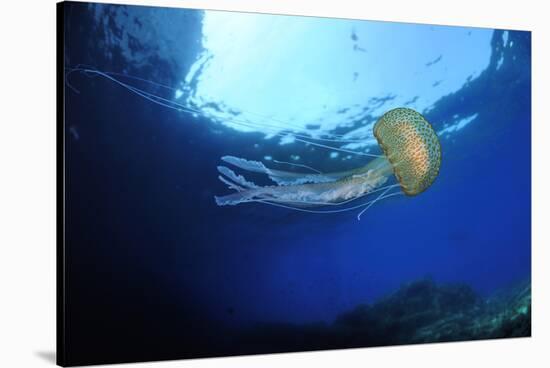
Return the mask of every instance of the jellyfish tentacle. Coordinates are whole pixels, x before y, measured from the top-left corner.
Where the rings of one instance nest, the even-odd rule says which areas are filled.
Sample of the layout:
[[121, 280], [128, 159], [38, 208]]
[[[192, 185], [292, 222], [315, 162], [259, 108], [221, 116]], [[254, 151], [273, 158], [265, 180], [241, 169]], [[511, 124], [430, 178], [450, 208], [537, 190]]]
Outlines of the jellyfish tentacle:
[[354, 151], [338, 147], [335, 147], [319, 143], [307, 141], [307, 140], [300, 138], [295, 138], [295, 140], [306, 144], [310, 144], [315, 146], [318, 147], [332, 150], [340, 152], [345, 153], [360, 155], [371, 157], [385, 157], [382, 155], [371, 154], [367, 153]]
[[384, 191], [367, 206], [360, 212], [358, 213], [357, 218], [358, 222], [361, 218], [361, 215], [371, 207], [371, 206], [382, 198], [383, 198], [386, 193], [390, 190], [391, 190], [391, 186]]
[[286, 164], [291, 166], [302, 167], [310, 170], [315, 172], [319, 174], [323, 174], [322, 172], [310, 166], [304, 164], [300, 164], [283, 161], [273, 159], [273, 162], [281, 164]]
[[[68, 82], [69, 75], [75, 72], [81, 72], [87, 76], [101, 76], [156, 104], [181, 112], [185, 112], [208, 117], [204, 112], [199, 109], [188, 106], [149, 92], [124, 82], [110, 75], [115, 73], [108, 73], [93, 69], [77, 68], [71, 68], [66, 75], [66, 79], [69, 87], [78, 93], [78, 90]], [[335, 139], [309, 136], [297, 133], [290, 133], [294, 138], [296, 141], [322, 148], [350, 154], [372, 157], [383, 157], [382, 155], [372, 154], [364, 152], [359, 152], [316, 142], [314, 141], [321, 141], [345, 144], [350, 143], [363, 143], [365, 140], [349, 139], [343, 139], [339, 138]], [[280, 137], [287, 137], [289, 133], [281, 132], [282, 127], [271, 126], [263, 124], [255, 124], [234, 118], [227, 118], [229, 122], [238, 126], [256, 129], [260, 128], [271, 132], [269, 133]]]
[[[136, 94], [148, 100], [161, 106], [166, 107], [181, 112], [181, 111], [205, 116], [201, 110], [196, 109], [145, 91], [125, 83], [107, 74], [97, 71], [92, 71], [114, 82]], [[332, 150], [340, 152], [371, 157], [384, 157], [381, 155], [371, 154], [369, 153], [353, 151], [345, 149], [311, 141], [308, 139], [315, 140], [321, 140], [342, 143], [352, 143], [363, 142], [361, 141], [344, 141], [310, 137], [292, 133], [295, 140], [305, 144], [309, 144], [318, 147]], [[228, 121], [236, 125], [251, 128], [259, 128], [256, 125], [233, 118], [228, 119]], [[280, 128], [273, 129], [262, 125], [261, 128], [268, 131], [271, 129], [272, 134], [276, 136], [284, 137], [288, 136], [288, 133], [280, 132]]]
[[[174, 92], [178, 89], [165, 84], [164, 84], [143, 78], [136, 76], [123, 73], [106, 71], [102, 71], [104, 74], [112, 76], [117, 76], [130, 79], [139, 81]], [[99, 71], [92, 66], [83, 64], [79, 64], [74, 68], [79, 69], [86, 69], [88, 73], [96, 73]]]
[[[173, 92], [180, 90], [180, 88], [176, 88], [171, 86], [143, 78], [123, 73], [104, 71], [99, 70], [90, 65], [82, 64], [77, 64], [74, 68], [67, 67], [67, 76], [75, 72], [80, 72], [89, 77], [103, 76], [114, 81], [115, 80], [114, 76], [125, 78], [142, 82]], [[346, 135], [324, 133], [324, 135], [330, 138], [314, 137], [309, 137], [307, 138], [344, 143], [361, 143], [365, 140], [360, 138], [353, 139], [347, 138]], [[278, 119], [253, 112], [244, 110], [239, 110], [242, 112], [259, 118], [263, 120], [270, 120], [276, 123], [283, 123], [288, 126], [288, 122]], [[304, 128], [297, 126], [290, 126], [294, 129], [299, 130]], [[282, 128], [279, 126], [271, 125], [271, 127], [275, 127], [278, 131]], [[66, 84], [70, 85], [68, 79]], [[121, 82], [127, 86], [130, 86], [128, 84]], [[200, 113], [199, 111], [195, 111], [196, 113]], [[74, 89], [77, 93], [79, 92], [75, 89]], [[263, 128], [266, 125], [262, 125]]]

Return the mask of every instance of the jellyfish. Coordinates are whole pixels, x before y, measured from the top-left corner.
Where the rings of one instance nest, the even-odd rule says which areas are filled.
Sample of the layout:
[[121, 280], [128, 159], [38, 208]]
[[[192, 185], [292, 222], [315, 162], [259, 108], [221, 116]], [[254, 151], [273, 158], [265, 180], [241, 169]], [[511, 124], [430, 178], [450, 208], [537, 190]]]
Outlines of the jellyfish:
[[[420, 113], [408, 108], [396, 108], [385, 113], [374, 126], [373, 133], [384, 154], [371, 160], [367, 165], [352, 170], [332, 173], [299, 173], [277, 170], [267, 167], [261, 162], [248, 160], [232, 156], [225, 156], [220, 159], [226, 163], [243, 170], [267, 175], [276, 185], [260, 186], [237, 174], [227, 166], [218, 166], [219, 179], [235, 192], [224, 196], [215, 196], [215, 201], [218, 206], [236, 205], [251, 202], [262, 203], [310, 213], [335, 213], [364, 207], [356, 218], [360, 219], [363, 213], [375, 203], [383, 199], [397, 195], [416, 196], [430, 187], [438, 175], [441, 162], [441, 149], [439, 140], [432, 126]], [[374, 193], [379, 193], [376, 198], [360, 205], [348, 206], [350, 202]], [[397, 180], [396, 184], [386, 185], [392, 176]], [[346, 206], [345, 208], [325, 209], [331, 206]], [[312, 209], [312, 207], [326, 207], [323, 209]], [[397, 191], [390, 193], [396, 187]]]
[[[261, 186], [249, 181], [226, 166], [218, 165], [219, 179], [235, 193], [214, 197], [218, 207], [248, 203], [260, 203], [310, 213], [337, 213], [361, 208], [357, 218], [378, 201], [398, 195], [416, 196], [431, 186], [438, 174], [441, 160], [441, 148], [436, 134], [432, 127], [421, 114], [409, 108], [396, 108], [385, 113], [374, 126], [374, 135], [384, 155], [347, 149], [337, 144], [364, 143], [364, 138], [325, 133], [317, 136], [296, 132], [297, 126], [291, 133], [282, 131], [278, 120], [250, 112], [241, 112], [257, 116], [262, 122], [255, 122], [235, 116], [227, 119], [233, 125], [261, 130], [273, 136], [286, 137], [290, 135], [297, 142], [325, 149], [372, 158], [365, 166], [347, 171], [325, 173], [305, 165], [294, 163], [292, 165], [314, 171], [298, 173], [269, 168], [262, 163], [232, 156], [222, 156], [222, 161], [237, 168], [250, 172], [265, 174], [275, 185]], [[183, 113], [211, 118], [210, 114], [199, 107], [180, 102], [166, 94], [179, 95], [180, 89], [135, 76], [122, 73], [102, 71], [80, 64], [74, 67], [66, 67], [65, 85], [75, 93], [79, 93], [68, 77], [77, 72], [90, 78], [101, 77], [154, 104]], [[375, 198], [356, 205], [350, 203], [376, 193]], [[289, 163], [284, 161], [272, 160], [277, 163]], [[139, 87], [138, 83], [150, 88]]]

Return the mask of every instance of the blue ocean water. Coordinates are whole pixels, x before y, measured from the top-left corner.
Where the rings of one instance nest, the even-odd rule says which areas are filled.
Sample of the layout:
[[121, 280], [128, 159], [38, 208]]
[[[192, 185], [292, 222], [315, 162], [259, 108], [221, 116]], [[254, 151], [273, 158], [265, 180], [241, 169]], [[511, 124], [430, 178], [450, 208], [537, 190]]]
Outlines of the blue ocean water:
[[[67, 3], [65, 18], [65, 64], [67, 69], [65, 96], [67, 215], [68, 302], [75, 340], [98, 331], [145, 340], [157, 335], [193, 340], [199, 331], [227, 326], [234, 328], [269, 322], [301, 324], [331, 321], [362, 303], [372, 303], [398, 289], [403, 284], [428, 277], [439, 283], [465, 283], [483, 297], [531, 277], [531, 41], [529, 32], [500, 30], [144, 7]], [[326, 173], [365, 166], [372, 158], [338, 150], [380, 154], [371, 127], [385, 111], [404, 105], [422, 113], [438, 133], [443, 153], [440, 174], [429, 190], [415, 197], [396, 196], [375, 204], [357, 221], [357, 210], [335, 214], [310, 214], [254, 203], [219, 208], [213, 197], [231, 192], [217, 177], [221, 156], [230, 155], [258, 161], [278, 170], [303, 171], [300, 167], [274, 161], [310, 166]], [[334, 150], [297, 141], [299, 134], [317, 137], [330, 134], [364, 139], [360, 144], [333, 144]], [[169, 101], [195, 108], [196, 113], [172, 109]], [[267, 185], [265, 178], [245, 172], [251, 180]], [[75, 342], [75, 348], [84, 354], [85, 348]], [[178, 336], [186, 328], [194, 334]], [[92, 70], [117, 74], [100, 75]]]

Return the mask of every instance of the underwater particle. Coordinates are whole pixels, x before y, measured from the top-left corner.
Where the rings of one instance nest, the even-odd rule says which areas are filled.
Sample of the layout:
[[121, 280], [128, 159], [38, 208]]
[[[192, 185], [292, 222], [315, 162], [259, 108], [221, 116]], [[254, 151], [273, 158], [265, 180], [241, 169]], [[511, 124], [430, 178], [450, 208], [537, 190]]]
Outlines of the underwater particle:
[[414, 96], [414, 97], [404, 103], [405, 106], [410, 105], [416, 102], [419, 98], [419, 96]]
[[178, 99], [183, 95], [183, 91], [179, 89], [176, 89], [175, 92], [174, 98], [177, 99]]
[[425, 66], [428, 67], [433, 65], [441, 61], [442, 57], [442, 55], [439, 55], [437, 58], [431, 61], [426, 63]]
[[298, 155], [294, 155], [294, 154], [290, 156], [291, 159], [296, 161], [300, 160], [300, 156]]
[[289, 144], [295, 142], [295, 138], [294, 136], [289, 134], [281, 138], [279, 144], [282, 145]]
[[272, 160], [272, 156], [266, 155], [268, 156], [264, 156], [264, 160], [271, 161]]
[[80, 139], [80, 136], [76, 127], [77, 126], [71, 125], [69, 129], [70, 134], [71, 134], [75, 141]]
[[226, 309], [226, 313], [232, 316], [235, 314], [235, 309], [232, 307], [227, 307]]
[[338, 157], [339, 155], [339, 153], [337, 152], [331, 152], [330, 154], [330, 158], [334, 159]]

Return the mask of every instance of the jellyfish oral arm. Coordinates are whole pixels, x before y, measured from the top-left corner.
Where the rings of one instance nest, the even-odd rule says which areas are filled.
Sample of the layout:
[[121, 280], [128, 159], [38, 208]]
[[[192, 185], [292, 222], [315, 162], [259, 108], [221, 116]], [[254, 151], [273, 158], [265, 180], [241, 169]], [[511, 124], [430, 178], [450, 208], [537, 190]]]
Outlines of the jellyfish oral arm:
[[311, 183], [321, 183], [332, 182], [347, 176], [353, 175], [354, 171], [330, 173], [323, 173], [318, 171], [315, 173], [307, 173], [291, 172], [269, 168], [259, 161], [254, 161], [232, 156], [224, 156], [220, 159], [225, 162], [243, 170], [267, 175], [269, 179], [278, 185], [293, 185]]
[[243, 176], [235, 174], [232, 170], [224, 166], [219, 166], [218, 170], [222, 175], [219, 179], [237, 192], [230, 195], [215, 197], [216, 202], [219, 206], [230, 205], [235, 205], [248, 202], [269, 201], [307, 207], [312, 206], [319, 206], [335, 204], [342, 204], [354, 199], [359, 198], [374, 191], [386, 183], [388, 179], [384, 169], [374, 170], [370, 169], [330, 182], [321, 182], [306, 184], [270, 186], [259, 186], [246, 180]]

